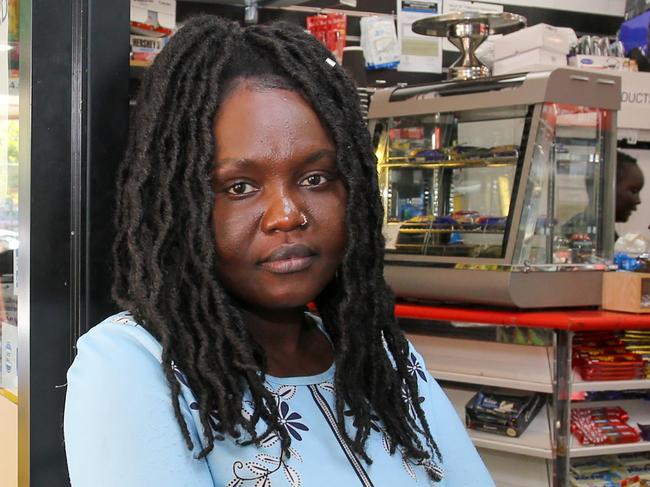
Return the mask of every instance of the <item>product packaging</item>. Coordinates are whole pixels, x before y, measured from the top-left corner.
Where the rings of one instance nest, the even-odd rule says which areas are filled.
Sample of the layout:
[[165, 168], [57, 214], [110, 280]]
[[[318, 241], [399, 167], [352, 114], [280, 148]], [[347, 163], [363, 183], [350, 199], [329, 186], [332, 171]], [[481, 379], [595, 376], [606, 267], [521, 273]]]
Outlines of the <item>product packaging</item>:
[[494, 39], [494, 63], [492, 69], [493, 75], [498, 75], [517, 72], [524, 72], [548, 70], [567, 65], [566, 56], [569, 52], [571, 46], [576, 43], [577, 38], [573, 29], [554, 27], [543, 23]]
[[160, 37], [151, 37], [131, 34], [130, 38], [131, 50], [131, 60], [137, 63], [150, 64], [154, 61], [155, 57], [160, 53], [169, 40], [170, 36]]
[[367, 69], [394, 69], [398, 66], [400, 58], [400, 49], [393, 19], [389, 17], [373, 16], [363, 17], [360, 22], [361, 34], [361, 45], [362, 46]]
[[534, 26], [523, 29], [494, 39], [494, 59], [496, 61], [520, 54], [525, 52], [539, 49], [544, 51], [557, 53], [567, 55], [571, 47], [577, 42], [577, 37], [573, 29], [555, 27], [541, 23]]
[[506, 394], [486, 392], [477, 392], [466, 405], [466, 424], [468, 428], [512, 437], [519, 437], [526, 429], [543, 405], [542, 395], [510, 392]]
[[580, 54], [578, 55], [570, 56], [568, 59], [568, 65], [572, 67], [587, 69], [603, 69], [623, 71], [637, 71], [636, 64], [628, 58], [609, 56], [587, 55]]
[[572, 409], [571, 414], [571, 431], [581, 445], [595, 445], [610, 444], [633, 443], [640, 441], [640, 435], [638, 431], [627, 423], [629, 416], [627, 412], [621, 407], [603, 407], [599, 408], [580, 408]]
[[[171, 31], [175, 28], [176, 20], [176, 0], [130, 0], [130, 18], [132, 25], [132, 33], [147, 35], [147, 26], [159, 27]], [[146, 32], [133, 32], [133, 24], [141, 26]]]
[[347, 26], [347, 19], [345, 14], [324, 14], [320, 15], [312, 16], [306, 18], [307, 26], [307, 30], [330, 50], [334, 55], [339, 63], [342, 62], [344, 47], [345, 49]]
[[492, 74], [495, 76], [512, 73], [523, 72], [545, 71], [559, 67], [567, 66], [567, 59], [565, 54], [540, 48], [531, 50], [502, 59], [495, 61], [492, 68]]

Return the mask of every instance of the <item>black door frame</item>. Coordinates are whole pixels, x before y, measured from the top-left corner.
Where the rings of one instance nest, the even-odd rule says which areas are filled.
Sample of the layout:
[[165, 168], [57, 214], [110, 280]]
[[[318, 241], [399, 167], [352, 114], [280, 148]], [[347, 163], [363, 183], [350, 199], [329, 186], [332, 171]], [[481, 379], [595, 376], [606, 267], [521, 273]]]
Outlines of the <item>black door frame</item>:
[[124, 151], [128, 121], [129, 0], [20, 0], [21, 57], [20, 102], [20, 257], [18, 265], [19, 321], [19, 487], [56, 487], [69, 485], [63, 440], [62, 423], [65, 394], [66, 372], [75, 354], [74, 345], [79, 336], [112, 311], [110, 299], [110, 244], [112, 237], [111, 218], [116, 167]]

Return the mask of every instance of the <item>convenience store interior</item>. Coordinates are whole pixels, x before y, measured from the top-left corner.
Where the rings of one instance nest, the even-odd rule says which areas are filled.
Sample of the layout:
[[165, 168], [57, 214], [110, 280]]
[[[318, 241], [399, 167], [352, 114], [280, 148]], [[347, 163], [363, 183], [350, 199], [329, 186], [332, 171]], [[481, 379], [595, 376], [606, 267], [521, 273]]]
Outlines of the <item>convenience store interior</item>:
[[[650, 2], [627, 0], [398, 1], [392, 0], [261, 0], [257, 3], [234, 0], [122, 0], [102, 3], [98, 0], [2, 0], [0, 11], [0, 91], [0, 347], [0, 487], [69, 486], [62, 429], [66, 371], [74, 359], [76, 339], [115, 310], [110, 298], [110, 250], [115, 173], [125, 148], [130, 116], [139, 109], [134, 99], [148, 68], [175, 30], [191, 17], [205, 12], [248, 23], [282, 20], [298, 24], [320, 38], [356, 82], [376, 152], [386, 240], [385, 274], [397, 297], [395, 312], [400, 325], [448, 396], [497, 486], [650, 485], [650, 140]], [[414, 20], [456, 15], [504, 33], [489, 36], [478, 53], [493, 73], [487, 77], [449, 79], [459, 69], [457, 48], [441, 36], [415, 36], [410, 30]], [[616, 177], [621, 178], [621, 153], [631, 157], [647, 182], [635, 194], [639, 201], [624, 218], [618, 216]], [[371, 54], [363, 39], [374, 26], [363, 19], [380, 19], [397, 28], [378, 65], [368, 65]], [[625, 37], [628, 27], [643, 31], [644, 41]], [[615, 434], [596, 430], [603, 421]]]

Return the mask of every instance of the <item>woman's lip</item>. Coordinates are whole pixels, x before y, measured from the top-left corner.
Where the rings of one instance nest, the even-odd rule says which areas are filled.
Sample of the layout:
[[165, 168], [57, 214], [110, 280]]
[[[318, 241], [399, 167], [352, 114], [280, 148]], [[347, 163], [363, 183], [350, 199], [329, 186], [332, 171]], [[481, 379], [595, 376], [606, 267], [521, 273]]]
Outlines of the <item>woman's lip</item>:
[[293, 257], [286, 259], [262, 262], [258, 264], [260, 267], [269, 272], [277, 274], [287, 274], [299, 272], [309, 268], [312, 264], [314, 256], [306, 256], [304, 257]]

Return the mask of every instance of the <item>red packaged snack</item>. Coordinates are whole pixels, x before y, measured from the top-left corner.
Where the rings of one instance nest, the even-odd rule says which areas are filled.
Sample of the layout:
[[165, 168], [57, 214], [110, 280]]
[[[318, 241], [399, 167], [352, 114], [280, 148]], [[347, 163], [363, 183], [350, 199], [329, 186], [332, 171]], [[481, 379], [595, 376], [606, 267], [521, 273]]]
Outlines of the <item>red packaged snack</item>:
[[603, 408], [579, 408], [571, 411], [571, 431], [578, 441], [583, 445], [591, 445], [629, 443], [639, 442], [640, 438], [640, 433], [626, 422], [629, 418], [628, 414], [623, 408], [617, 407], [607, 407]]
[[345, 14], [324, 14], [320, 15], [312, 16], [306, 18], [307, 26], [307, 30], [327, 47], [335, 56], [340, 64], [341, 63], [346, 40], [347, 22]]

